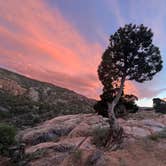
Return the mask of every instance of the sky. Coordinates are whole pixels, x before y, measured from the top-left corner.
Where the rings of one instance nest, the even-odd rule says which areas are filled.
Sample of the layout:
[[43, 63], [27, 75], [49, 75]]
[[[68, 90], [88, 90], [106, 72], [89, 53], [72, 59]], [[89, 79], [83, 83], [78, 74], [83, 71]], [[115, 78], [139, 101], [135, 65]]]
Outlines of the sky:
[[152, 98], [156, 97], [165, 98], [166, 96], [166, 79], [165, 75], [166, 71], [165, 65], [166, 57], [166, 12], [165, 8], [166, 4], [166, 0], [79, 0], [29, 0], [25, 1], [19, 0], [0, 0], [0, 67], [8, 69], [25, 75], [29, 77], [48, 82], [73, 90], [90, 98], [98, 99], [100, 94], [102, 93], [102, 86], [97, 75], [97, 68], [101, 60], [102, 54], [107, 47], [108, 46], [109, 36], [115, 32], [119, 27], [129, 23], [138, 24], [143, 24], [151, 28], [154, 34], [153, 42], [160, 48], [161, 54], [164, 62], [164, 66], [161, 72], [154, 76], [153, 80], [142, 83], [131, 82], [127, 81], [125, 85], [125, 92], [128, 94], [134, 94], [139, 97], [138, 105], [143, 106], [152, 106]]

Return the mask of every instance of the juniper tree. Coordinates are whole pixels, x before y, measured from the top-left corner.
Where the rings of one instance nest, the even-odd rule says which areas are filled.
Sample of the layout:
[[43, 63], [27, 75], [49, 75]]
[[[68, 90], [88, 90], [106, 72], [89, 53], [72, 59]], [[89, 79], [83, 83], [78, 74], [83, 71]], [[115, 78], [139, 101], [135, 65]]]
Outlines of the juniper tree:
[[[115, 108], [114, 109], [115, 114], [116, 118], [122, 117], [127, 115], [129, 113], [136, 113], [138, 111], [138, 107], [135, 102], [135, 101], [139, 99], [134, 95], [130, 94], [130, 95], [122, 93], [122, 94]], [[109, 101], [109, 102], [113, 101], [114, 97], [112, 95], [108, 94], [105, 92], [101, 95], [100, 96], [101, 100], [100, 100], [95, 103], [93, 109], [94, 107], [95, 112], [99, 114], [97, 115], [102, 115], [104, 117], [108, 117], [106, 118], [110, 117], [108, 115], [108, 106], [107, 102]], [[111, 97], [111, 101], [110, 99]]]
[[151, 29], [143, 25], [144, 24], [138, 25], [129, 24], [122, 27], [120, 27], [114, 34], [110, 36], [108, 48], [105, 51], [102, 56], [102, 60], [98, 68], [98, 73], [99, 79], [103, 85], [104, 93], [108, 92], [113, 93], [114, 97], [112, 101], [107, 100], [108, 106], [108, 110], [109, 118], [113, 120], [115, 125], [116, 119], [114, 109], [118, 102], [123, 92], [124, 84], [126, 80], [134, 80], [141, 83], [145, 81], [152, 80], [153, 76], [162, 69], [162, 60], [159, 48], [153, 44], [152, 38], [153, 36]]

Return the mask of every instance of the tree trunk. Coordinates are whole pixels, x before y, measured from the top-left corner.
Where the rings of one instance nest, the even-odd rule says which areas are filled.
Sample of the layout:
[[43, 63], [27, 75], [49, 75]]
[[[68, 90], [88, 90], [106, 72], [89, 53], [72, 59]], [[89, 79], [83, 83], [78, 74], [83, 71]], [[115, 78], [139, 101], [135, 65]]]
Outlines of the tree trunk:
[[115, 114], [114, 109], [118, 102], [122, 94], [125, 80], [125, 76], [123, 76], [121, 80], [120, 88], [119, 89], [118, 93], [114, 100], [113, 99], [112, 103], [108, 103], [110, 102], [106, 103], [108, 104], [108, 112], [110, 120], [112, 117], [114, 120], [115, 121], [116, 121], [116, 117]]
[[118, 102], [122, 94], [125, 80], [125, 75], [123, 78], [122, 76], [120, 87], [117, 95], [113, 101], [112, 103], [107, 102], [108, 106], [108, 111], [110, 127], [110, 135], [108, 139], [109, 139], [107, 146], [108, 147], [112, 149], [110, 150], [114, 150], [119, 147], [122, 141], [123, 129], [118, 123], [115, 115], [114, 109]]

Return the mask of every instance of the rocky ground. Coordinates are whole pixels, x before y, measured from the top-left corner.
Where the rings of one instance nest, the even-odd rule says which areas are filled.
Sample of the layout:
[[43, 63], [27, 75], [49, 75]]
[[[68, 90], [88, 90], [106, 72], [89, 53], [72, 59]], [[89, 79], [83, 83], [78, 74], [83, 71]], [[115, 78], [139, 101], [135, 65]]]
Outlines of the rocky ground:
[[96, 146], [93, 142], [94, 135], [94, 131], [99, 130], [107, 130], [109, 127], [107, 118], [104, 118], [95, 114], [86, 114], [68, 115], [57, 117], [53, 119], [47, 121], [41, 124], [36, 127], [28, 129], [22, 131], [18, 134], [17, 139], [19, 139], [26, 144], [25, 152], [26, 154], [26, 162], [31, 166], [51, 166], [55, 165], [62, 166], [92, 166], [136, 166], [166, 166], [166, 160], [165, 156], [166, 152], [166, 115], [156, 114], [151, 111], [147, 112], [143, 111], [132, 115], [127, 118], [129, 119], [119, 119], [120, 125], [124, 128], [125, 134], [124, 142], [121, 148], [115, 151], [110, 151], [105, 149], [101, 147]]
[[[166, 116], [158, 113], [156, 114], [153, 110], [149, 111], [139, 111], [138, 113], [130, 114], [123, 119], [119, 119], [119, 123], [123, 128], [125, 132], [124, 137], [124, 141], [120, 149], [114, 151], [110, 151], [100, 146], [109, 130], [108, 119], [94, 114], [93, 106], [96, 101], [85, 97], [70, 90], [53, 85], [48, 83], [40, 82], [0, 68], [0, 121], [4, 123], [12, 124], [18, 129], [17, 140], [25, 143], [25, 154], [16, 165], [43, 166], [109, 166], [166, 166]], [[8, 166], [12, 165], [9, 159], [4, 157], [0, 156], [0, 166]], [[17, 159], [20, 154], [14, 153]]]

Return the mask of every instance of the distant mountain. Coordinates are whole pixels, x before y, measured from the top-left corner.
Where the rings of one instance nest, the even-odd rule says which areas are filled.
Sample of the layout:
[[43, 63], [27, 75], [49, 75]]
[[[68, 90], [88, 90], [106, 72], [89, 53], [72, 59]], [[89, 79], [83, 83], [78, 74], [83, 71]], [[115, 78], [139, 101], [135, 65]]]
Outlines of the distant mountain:
[[0, 122], [5, 122], [10, 123], [14, 125], [19, 128], [29, 127], [46, 120], [52, 118], [56, 116], [70, 114], [84, 113], [88, 113], [93, 112], [93, 106], [96, 100], [91, 99], [79, 94], [75, 93], [75, 92], [49, 83], [43, 82], [28, 78], [19, 74], [0, 68]]

